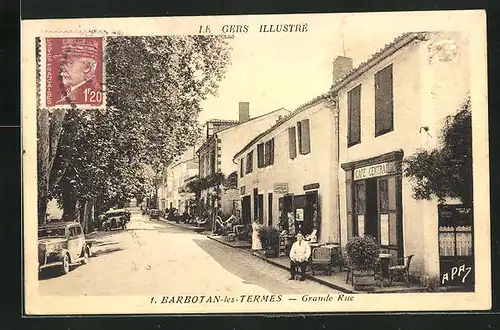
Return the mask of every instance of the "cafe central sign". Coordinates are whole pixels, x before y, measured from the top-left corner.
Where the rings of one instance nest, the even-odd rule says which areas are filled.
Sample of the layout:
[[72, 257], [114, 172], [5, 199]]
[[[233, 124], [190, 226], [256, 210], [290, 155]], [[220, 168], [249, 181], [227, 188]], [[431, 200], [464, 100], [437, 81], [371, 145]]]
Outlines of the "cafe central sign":
[[361, 180], [370, 178], [383, 176], [395, 173], [396, 171], [396, 162], [388, 162], [359, 168], [354, 170], [354, 180]]

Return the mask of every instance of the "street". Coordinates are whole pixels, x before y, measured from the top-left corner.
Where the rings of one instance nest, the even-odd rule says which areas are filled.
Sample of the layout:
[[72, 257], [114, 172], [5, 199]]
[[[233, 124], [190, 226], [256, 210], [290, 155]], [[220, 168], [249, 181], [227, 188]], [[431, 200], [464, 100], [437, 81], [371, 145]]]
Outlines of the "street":
[[64, 276], [59, 275], [56, 269], [46, 269], [40, 274], [39, 287], [40, 295], [63, 295], [67, 296], [84, 295], [90, 296], [111, 295], [165, 295], [214, 294], [225, 295], [254, 294], [280, 294], [335, 293], [335, 290], [311, 281], [290, 281], [288, 272], [255, 257], [248, 252], [233, 248], [214, 241], [203, 235], [164, 222], [152, 220], [138, 213], [133, 213], [126, 230], [114, 230], [110, 232], [99, 232], [97, 240], [92, 249], [92, 257], [87, 265], [72, 267], [70, 273]]

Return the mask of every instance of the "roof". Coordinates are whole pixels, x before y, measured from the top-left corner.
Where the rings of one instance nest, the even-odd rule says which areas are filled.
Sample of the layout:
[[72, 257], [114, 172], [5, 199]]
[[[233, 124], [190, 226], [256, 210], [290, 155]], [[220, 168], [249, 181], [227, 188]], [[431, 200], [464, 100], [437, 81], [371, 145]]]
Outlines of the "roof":
[[206, 123], [212, 123], [229, 124], [237, 124], [240, 122], [237, 120], [233, 120], [215, 119], [209, 119], [211, 120], [207, 120]]
[[329, 91], [318, 96], [306, 103], [301, 105], [287, 116], [278, 121], [277, 123], [265, 131], [258, 135], [253, 139], [233, 157], [233, 160], [242, 154], [263, 137], [277, 128], [290, 119], [314, 105], [334, 95], [342, 88], [351, 81], [367, 71], [372, 67], [384, 59], [405, 46], [414, 40], [426, 40], [431, 32], [409, 32], [396, 37], [391, 43], [387, 44], [377, 52], [373, 54], [370, 58], [348, 72], [333, 83]]
[[432, 32], [408, 32], [397, 37], [391, 42], [383, 47], [382, 48], [356, 67], [349, 71], [332, 84], [330, 91], [330, 93], [335, 93], [351, 81], [367, 71], [372, 67], [381, 61], [415, 40], [421, 41], [426, 40]]
[[242, 123], [222, 129], [212, 135], [207, 139], [204, 142], [196, 151], [197, 152], [205, 146], [211, 139], [215, 138], [216, 135], [222, 132], [227, 132], [227, 131], [241, 126], [253, 121], [280, 111], [285, 111], [290, 112], [290, 111], [284, 108], [281, 108], [274, 110], [256, 117], [251, 118], [248, 120]]

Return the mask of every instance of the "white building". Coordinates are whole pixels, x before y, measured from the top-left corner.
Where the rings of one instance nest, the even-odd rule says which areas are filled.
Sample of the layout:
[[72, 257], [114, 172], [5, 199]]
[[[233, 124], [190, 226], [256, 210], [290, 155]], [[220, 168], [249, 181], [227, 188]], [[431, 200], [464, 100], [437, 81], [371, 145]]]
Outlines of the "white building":
[[[234, 155], [234, 159], [239, 165], [239, 184], [243, 218], [246, 223], [258, 219], [265, 225], [288, 229], [290, 234], [300, 230], [303, 234], [310, 234], [316, 228], [319, 242], [339, 243], [340, 231], [340, 220], [338, 210], [338, 185], [333, 184], [338, 178], [338, 139], [335, 127], [337, 113], [334, 109], [334, 101], [328, 92], [301, 106], [293, 112], [259, 135]], [[333, 76], [335, 80], [344, 75], [352, 68], [352, 59], [344, 57], [337, 57], [333, 64]]]
[[159, 207], [163, 211], [174, 208], [178, 209], [181, 213], [188, 210], [189, 205], [189, 201], [193, 199], [193, 194], [185, 192], [185, 184], [188, 179], [198, 174], [198, 163], [195, 151], [197, 147], [192, 147], [187, 150], [181, 156], [177, 158], [165, 169], [164, 173], [163, 182], [158, 191]]
[[233, 161], [233, 155], [250, 141], [253, 137], [272, 126], [279, 119], [290, 112], [285, 109], [279, 109], [254, 118], [250, 118], [249, 106], [249, 102], [239, 102], [239, 121], [230, 123], [225, 127], [215, 126], [222, 121], [209, 121], [206, 126], [207, 132], [207, 138], [197, 152], [199, 159], [199, 175], [201, 179], [208, 179], [212, 178], [219, 173], [230, 179], [222, 183], [215, 183], [203, 190], [201, 196], [202, 202], [207, 208], [220, 207], [223, 217], [227, 217], [231, 214], [238, 214], [239, 198], [239, 192], [235, 184], [236, 172], [239, 167]]
[[[367, 234], [374, 236], [382, 246], [395, 256], [401, 257], [414, 254], [410, 270], [413, 275], [439, 275], [440, 257], [438, 233], [438, 201], [418, 201], [413, 198], [412, 185], [402, 174], [401, 160], [421, 149], [436, 148], [446, 116], [455, 114], [466, 98], [470, 85], [469, 77], [470, 63], [467, 40], [457, 33], [408, 33], [396, 39], [333, 85], [332, 93], [338, 95], [340, 141], [340, 192], [341, 240], [344, 244], [351, 236]], [[465, 233], [471, 245], [472, 235]]]

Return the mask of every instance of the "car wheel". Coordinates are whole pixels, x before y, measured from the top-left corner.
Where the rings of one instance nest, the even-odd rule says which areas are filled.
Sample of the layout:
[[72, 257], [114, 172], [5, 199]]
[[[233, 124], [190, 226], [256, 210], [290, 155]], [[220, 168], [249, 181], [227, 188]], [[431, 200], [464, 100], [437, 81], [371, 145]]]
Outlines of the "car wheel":
[[87, 247], [85, 247], [83, 253], [83, 258], [81, 262], [83, 263], [81, 264], [87, 264], [89, 261], [89, 251]]
[[69, 256], [66, 252], [63, 257], [62, 262], [61, 271], [62, 275], [67, 275], [65, 274], [69, 273], [69, 268], [70, 263]]

